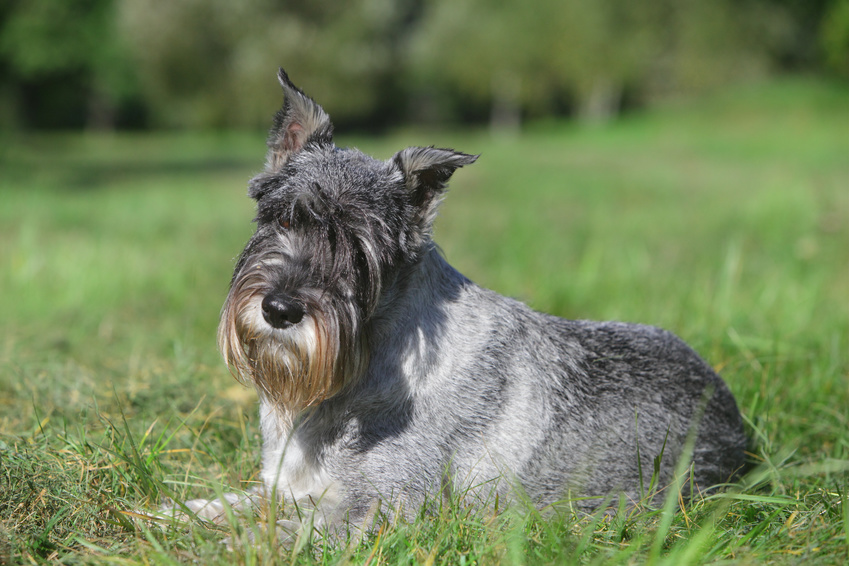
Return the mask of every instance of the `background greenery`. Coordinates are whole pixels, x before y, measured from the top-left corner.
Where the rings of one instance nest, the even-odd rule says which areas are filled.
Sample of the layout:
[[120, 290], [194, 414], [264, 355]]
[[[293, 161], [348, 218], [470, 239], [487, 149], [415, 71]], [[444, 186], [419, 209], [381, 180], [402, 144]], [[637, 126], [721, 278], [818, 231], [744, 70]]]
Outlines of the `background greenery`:
[[536, 0], [529, 2], [493, 0], [11, 0], [0, 3], [0, 126], [22, 128], [265, 127], [269, 108], [280, 102], [273, 71], [282, 64], [298, 84], [322, 95], [322, 102], [333, 108], [337, 124], [373, 130], [404, 121], [489, 121], [499, 129], [515, 129], [522, 118], [556, 115], [579, 116], [590, 121], [605, 121], [623, 109], [651, 106], [678, 97], [713, 91], [729, 84], [792, 71], [849, 77], [849, 0]]
[[[231, 379], [215, 350], [215, 328], [235, 257], [251, 232], [252, 204], [245, 195], [246, 180], [263, 166], [263, 133], [2, 134], [0, 148], [0, 563], [445, 563], [714, 563], [845, 564], [849, 557], [849, 269], [849, 135], [849, 93], [845, 84], [809, 79], [786, 79], [731, 89], [707, 98], [629, 116], [601, 128], [554, 120], [533, 121], [519, 136], [498, 137], [479, 130], [402, 130], [385, 137], [349, 136], [338, 140], [386, 158], [403, 146], [436, 144], [484, 154], [475, 165], [458, 172], [438, 222], [436, 238], [450, 261], [477, 282], [547, 311], [571, 318], [620, 319], [661, 325], [681, 335], [724, 374], [747, 420], [759, 471], [728, 495], [692, 501], [680, 510], [639, 507], [610, 520], [516, 509], [495, 517], [456, 504], [410, 525], [386, 525], [358, 546], [332, 550], [306, 538], [285, 549], [259, 530], [260, 544], [247, 542], [245, 527], [155, 525], [134, 519], [133, 510], [156, 508], [162, 496], [197, 497], [250, 486], [259, 468], [255, 395]], [[231, 536], [231, 550], [219, 542]]]

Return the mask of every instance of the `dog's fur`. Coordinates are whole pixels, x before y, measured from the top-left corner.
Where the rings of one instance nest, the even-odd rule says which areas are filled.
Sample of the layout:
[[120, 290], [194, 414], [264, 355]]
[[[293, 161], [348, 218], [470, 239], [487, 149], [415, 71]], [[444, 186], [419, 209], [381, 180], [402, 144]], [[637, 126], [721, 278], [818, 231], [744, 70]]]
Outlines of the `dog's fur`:
[[[514, 498], [518, 490], [540, 507], [571, 496], [576, 506], [590, 510], [606, 496], [623, 492], [635, 502], [649, 482], [656, 456], [660, 464], [658, 485], [668, 485], [691, 430], [695, 439], [692, 458], [695, 482], [701, 490], [733, 478], [744, 462], [745, 438], [735, 400], [719, 376], [691, 349], [671, 333], [643, 325], [566, 320], [536, 312], [521, 303], [475, 285], [448, 264], [431, 240], [431, 228], [448, 179], [457, 168], [473, 163], [477, 157], [447, 149], [411, 147], [384, 162], [332, 143], [332, 124], [322, 108], [291, 83], [282, 69], [278, 75], [286, 97], [269, 136], [266, 170], [249, 182], [249, 195], [257, 201], [256, 230], [237, 263], [221, 319], [219, 338], [225, 361], [241, 379], [256, 386], [261, 400], [264, 493], [317, 505], [320, 519], [332, 524], [363, 521], [377, 499], [391, 501], [390, 509], [416, 510], [424, 501], [457, 495], [481, 501]], [[209, 517], [221, 511], [220, 503], [198, 500], [188, 506]]]

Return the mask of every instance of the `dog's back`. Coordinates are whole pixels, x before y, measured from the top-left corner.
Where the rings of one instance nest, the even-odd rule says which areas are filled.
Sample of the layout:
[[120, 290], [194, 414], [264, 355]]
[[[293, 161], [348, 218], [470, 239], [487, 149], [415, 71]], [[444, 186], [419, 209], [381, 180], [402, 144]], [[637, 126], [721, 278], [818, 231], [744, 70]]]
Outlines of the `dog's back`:
[[320, 435], [308, 431], [331, 423], [338, 435], [324, 437], [332, 476], [342, 476], [344, 485], [369, 485], [343, 506], [350, 510], [371, 489], [390, 500], [402, 494], [408, 505], [448, 490], [489, 501], [496, 493], [509, 496], [518, 485], [535, 504], [546, 505], [572, 496], [577, 507], [593, 508], [606, 496], [622, 491], [635, 503], [649, 487], [656, 457], [661, 461], [656, 487], [668, 486], [692, 428], [696, 433], [693, 449], [694, 481], [700, 491], [732, 479], [743, 466], [746, 441], [736, 403], [720, 377], [688, 346], [671, 333], [653, 327], [615, 322], [570, 321], [534, 311], [526, 305], [475, 285], [454, 270], [434, 249], [413, 272], [407, 273], [396, 301], [374, 316], [370, 367], [356, 386], [317, 407], [315, 418], [305, 421], [302, 432], [314, 440]]

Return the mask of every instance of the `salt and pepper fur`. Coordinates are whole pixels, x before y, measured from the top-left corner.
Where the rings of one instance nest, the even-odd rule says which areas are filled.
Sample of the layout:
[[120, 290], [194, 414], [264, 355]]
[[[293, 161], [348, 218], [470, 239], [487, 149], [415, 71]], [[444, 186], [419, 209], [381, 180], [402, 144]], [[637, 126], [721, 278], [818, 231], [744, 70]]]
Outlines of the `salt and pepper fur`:
[[[647, 326], [614, 322], [572, 321], [537, 312], [521, 303], [477, 286], [448, 264], [431, 239], [432, 225], [448, 180], [457, 168], [473, 163], [477, 157], [446, 149], [413, 146], [384, 161], [333, 144], [331, 120], [322, 108], [298, 89], [281, 69], [279, 77], [286, 98], [270, 132], [266, 170], [249, 182], [249, 195], [257, 201], [256, 230], [239, 258], [221, 318], [219, 341], [224, 358], [236, 375], [259, 390], [262, 437], [262, 492], [313, 507], [326, 525], [363, 524], [377, 501], [386, 501], [391, 512], [414, 513], [423, 502], [459, 496], [476, 502], [513, 499], [519, 492], [540, 508], [572, 496], [572, 505], [591, 510], [608, 496], [623, 493], [633, 502], [640, 498], [659, 456], [658, 486], [669, 484], [690, 430], [695, 432], [692, 459], [694, 484], [701, 490], [732, 479], [743, 466], [745, 439], [737, 406], [723, 380], [690, 348], [670, 332]], [[209, 518], [221, 514], [221, 501], [194, 500], [187, 507]], [[246, 500], [227, 495], [230, 505]]]

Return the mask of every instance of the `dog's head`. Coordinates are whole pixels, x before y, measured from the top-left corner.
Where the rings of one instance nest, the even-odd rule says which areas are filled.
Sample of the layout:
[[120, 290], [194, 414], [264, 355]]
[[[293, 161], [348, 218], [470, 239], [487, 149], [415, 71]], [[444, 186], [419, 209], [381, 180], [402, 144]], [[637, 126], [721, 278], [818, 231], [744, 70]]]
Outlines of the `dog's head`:
[[437, 207], [449, 178], [457, 168], [474, 162], [477, 157], [446, 149], [413, 147], [401, 151], [388, 161], [379, 161], [356, 150], [336, 148], [332, 138], [332, 125], [326, 112], [293, 84], [281, 69], [278, 76], [285, 95], [283, 108], [277, 113], [268, 139], [267, 169], [249, 182], [249, 195], [257, 201], [256, 229], [237, 262], [219, 328], [219, 344], [225, 360], [237, 376], [255, 384], [262, 395], [287, 411], [298, 411], [333, 396], [363, 372], [368, 362], [367, 325], [382, 300], [385, 287], [400, 271], [413, 265], [432, 247], [431, 230]]

